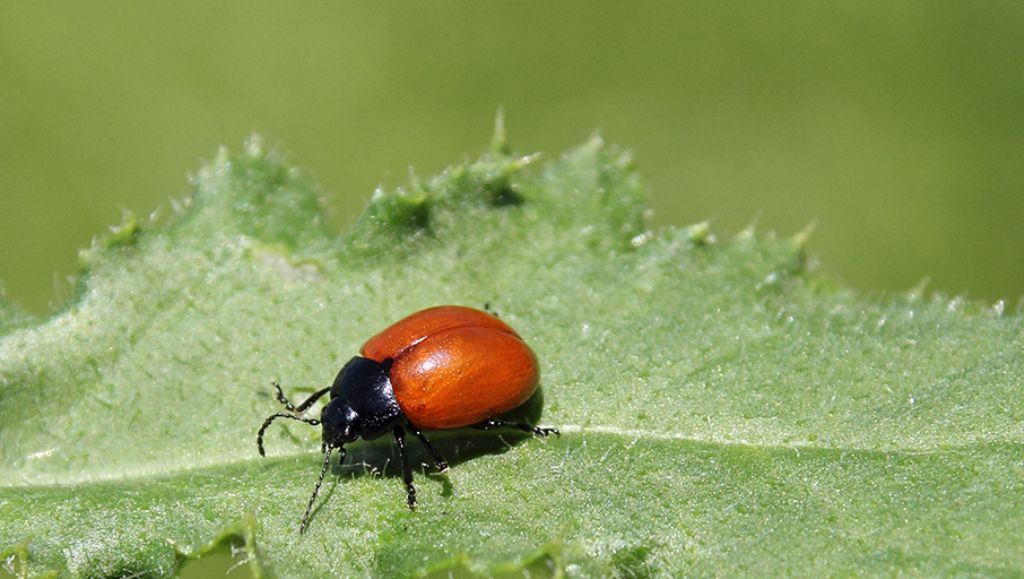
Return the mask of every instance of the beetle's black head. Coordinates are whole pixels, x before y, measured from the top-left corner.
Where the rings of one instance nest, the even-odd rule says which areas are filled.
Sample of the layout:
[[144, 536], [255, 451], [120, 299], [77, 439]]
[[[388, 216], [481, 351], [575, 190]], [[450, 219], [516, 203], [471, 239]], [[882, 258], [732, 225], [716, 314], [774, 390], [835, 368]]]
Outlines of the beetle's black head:
[[[319, 478], [305, 511], [299, 530], [300, 534], [305, 530], [315, 499], [329, 467], [331, 454], [335, 450], [340, 451], [343, 461], [345, 456], [345, 445], [361, 437], [370, 440], [389, 432], [401, 432], [396, 429], [404, 417], [395, 397], [389, 375], [394, 360], [388, 359], [380, 362], [357, 355], [347, 363], [338, 374], [332, 387], [321, 389], [297, 406], [291, 404], [275, 382], [276, 399], [283, 404], [288, 412], [279, 412], [267, 417], [257, 434], [257, 445], [261, 456], [265, 455], [263, 444], [264, 433], [275, 419], [284, 418], [322, 427], [322, 435], [324, 458]], [[303, 414], [319, 399], [330, 392], [330, 400], [322, 410], [320, 420], [306, 418]]]
[[341, 398], [333, 398], [324, 408], [321, 414], [322, 434], [322, 440], [327, 446], [337, 447], [356, 440], [362, 433], [359, 415]]

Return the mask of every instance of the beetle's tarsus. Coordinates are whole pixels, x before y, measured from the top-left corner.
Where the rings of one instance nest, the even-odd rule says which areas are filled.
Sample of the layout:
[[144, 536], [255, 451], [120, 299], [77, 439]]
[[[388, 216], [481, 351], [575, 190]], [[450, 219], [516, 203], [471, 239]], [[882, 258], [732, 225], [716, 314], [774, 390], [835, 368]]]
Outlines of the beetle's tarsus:
[[446, 460], [433, 446], [418, 428], [410, 424], [407, 429], [420, 440], [424, 447], [430, 455], [433, 461], [433, 466], [438, 472], [443, 474], [449, 470], [449, 466]]

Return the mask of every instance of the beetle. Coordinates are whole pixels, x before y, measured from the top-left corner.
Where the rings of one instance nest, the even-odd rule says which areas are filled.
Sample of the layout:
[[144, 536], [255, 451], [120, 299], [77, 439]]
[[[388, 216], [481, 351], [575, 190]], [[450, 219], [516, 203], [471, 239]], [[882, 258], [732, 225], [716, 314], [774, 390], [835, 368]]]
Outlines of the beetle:
[[[495, 417], [517, 408], [534, 394], [539, 380], [539, 369], [534, 353], [511, 327], [493, 315], [473, 308], [449, 305], [433, 307], [411, 314], [368, 340], [356, 355], [342, 367], [332, 386], [317, 391], [297, 406], [288, 401], [279, 384], [275, 382], [275, 399], [287, 409], [267, 417], [256, 435], [259, 454], [265, 456], [263, 441], [265, 431], [279, 417], [322, 427], [321, 452], [325, 455], [320, 474], [304, 513], [298, 532], [305, 533], [312, 508], [329, 466], [331, 454], [337, 448], [343, 462], [346, 454], [345, 445], [360, 438], [372, 440], [391, 432], [398, 448], [409, 509], [416, 509], [416, 493], [406, 451], [405, 435], [408, 431], [422, 443], [438, 472], [446, 472], [448, 463], [423, 434], [422, 430], [444, 430], [468, 427], [486, 430], [508, 427], [541, 436], [560, 433], [554, 428], [544, 428], [521, 422], [504, 421]], [[318, 419], [304, 417], [305, 412], [327, 393], [331, 394]]]

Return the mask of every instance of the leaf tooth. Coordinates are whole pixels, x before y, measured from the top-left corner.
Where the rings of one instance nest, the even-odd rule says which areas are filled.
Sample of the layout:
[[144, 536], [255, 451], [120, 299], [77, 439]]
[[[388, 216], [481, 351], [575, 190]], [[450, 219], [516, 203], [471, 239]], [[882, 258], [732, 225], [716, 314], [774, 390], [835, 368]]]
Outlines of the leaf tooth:
[[791, 239], [797, 248], [797, 249], [802, 251], [813, 233], [817, 227], [817, 220], [812, 220], [802, 229], [794, 235]]
[[242, 154], [233, 154], [225, 147], [220, 147], [214, 160], [202, 167], [194, 180], [191, 206], [172, 206], [181, 216], [173, 225], [179, 234], [206, 237], [213, 235], [248, 235], [269, 243], [282, 243], [291, 248], [307, 247], [328, 236], [320, 197], [317, 189], [309, 184], [299, 170], [285, 162], [280, 154], [265, 150], [262, 138], [253, 135], [244, 144]]
[[130, 209], [121, 207], [121, 222], [117, 225], [109, 226], [109, 234], [94, 237], [89, 248], [80, 250], [78, 254], [79, 268], [84, 269], [93, 268], [106, 253], [119, 248], [133, 247], [137, 244], [142, 232], [142, 228], [138, 219]]
[[264, 156], [264, 141], [263, 136], [257, 133], [253, 133], [245, 140], [243, 145], [245, 156], [252, 158], [260, 158]]
[[1002, 317], [1005, 311], [1006, 303], [1005, 299], [999, 299], [991, 306], [991, 310], [995, 315], [997, 317]]
[[745, 227], [738, 232], [734, 237], [735, 241], [746, 243], [754, 240], [757, 232], [757, 227], [761, 217], [761, 213], [759, 210]]
[[961, 310], [965, 302], [965, 298], [961, 295], [957, 295], [948, 301], [946, 308], [948, 313], [955, 313]]
[[716, 241], [716, 237], [711, 230], [709, 221], [705, 220], [685, 228], [687, 239], [693, 244], [697, 246], [704, 246], [712, 244]]
[[493, 134], [490, 149], [491, 153], [496, 156], [507, 156], [511, 154], [511, 149], [507, 137], [505, 123], [505, 115], [503, 107], [498, 107], [495, 116]]
[[906, 296], [909, 301], [915, 302], [921, 300], [931, 280], [927, 276], [923, 278], [907, 292]]

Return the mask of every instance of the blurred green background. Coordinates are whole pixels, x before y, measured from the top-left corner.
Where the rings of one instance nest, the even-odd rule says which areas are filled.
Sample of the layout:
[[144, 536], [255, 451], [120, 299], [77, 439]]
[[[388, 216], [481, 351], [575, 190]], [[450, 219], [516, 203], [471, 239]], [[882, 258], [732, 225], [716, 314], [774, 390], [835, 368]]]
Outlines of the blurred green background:
[[[557, 154], [599, 130], [607, 140], [631, 148], [650, 187], [656, 224], [687, 224], [707, 218], [726, 237], [757, 218], [760, 227], [790, 234], [817, 220], [811, 247], [829, 272], [864, 290], [904, 290], [930, 276], [932, 288], [991, 301], [1003, 297], [1014, 303], [1023, 294], [1024, 194], [1024, 3], [1017, 1], [717, 1], [636, 3], [604, 0], [498, 2], [147, 2], [121, 0], [100, 5], [70, 1], [0, 4], [0, 277], [10, 299], [39, 314], [68, 299], [77, 250], [120, 219], [121, 206], [144, 216], [190, 190], [186, 178], [223, 143], [237, 149], [248, 134], [261, 132], [322, 185], [338, 229], [353, 221], [377, 184], [392, 188], [405, 180], [409, 165], [426, 176], [487, 146], [496, 108], [504, 106], [512, 142], [518, 151]], [[185, 576], [219, 576], [234, 563], [226, 548]]]
[[1024, 232], [1024, 2], [719, 1], [641, 3], [583, 0], [556, 2], [369, 2], [265, 3], [211, 2], [3, 3], [0, 14], [0, 276], [11, 300], [40, 313], [69, 297], [77, 250], [120, 219], [120, 206], [145, 215], [188, 191], [187, 177], [223, 143], [237, 149], [248, 134], [259, 131], [322, 184], [339, 229], [354, 219], [375, 186], [402, 184], [411, 165], [423, 176], [484, 150], [497, 106], [505, 107], [512, 142], [518, 151], [557, 154], [600, 130], [606, 140], [631, 147], [650, 188], [657, 224], [686, 224], [709, 218], [719, 235], [730, 235], [756, 218], [761, 228], [791, 234], [817, 219], [811, 250], [825, 263], [825, 270], [862, 289], [903, 290], [930, 276], [933, 288], [987, 300], [1006, 298], [1013, 303], [1024, 293], [1024, 269], [1019, 264]]

